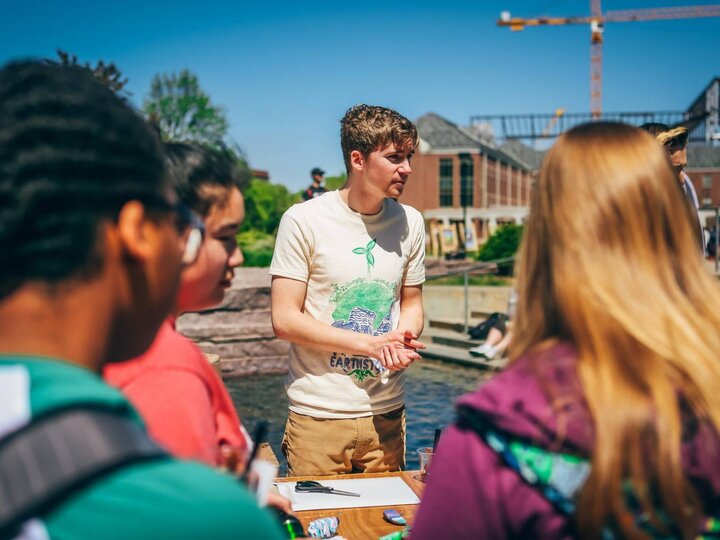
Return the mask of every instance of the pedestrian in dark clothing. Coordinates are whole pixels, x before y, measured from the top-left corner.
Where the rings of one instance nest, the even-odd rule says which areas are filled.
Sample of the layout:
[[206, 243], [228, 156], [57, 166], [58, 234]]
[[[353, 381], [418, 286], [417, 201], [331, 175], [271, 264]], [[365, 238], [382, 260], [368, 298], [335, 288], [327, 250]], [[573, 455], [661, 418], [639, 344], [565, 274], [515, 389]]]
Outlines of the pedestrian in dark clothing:
[[324, 178], [325, 173], [321, 168], [316, 167], [311, 170], [312, 183], [303, 193], [303, 199], [306, 201], [319, 196], [326, 192], [326, 188], [322, 185]]

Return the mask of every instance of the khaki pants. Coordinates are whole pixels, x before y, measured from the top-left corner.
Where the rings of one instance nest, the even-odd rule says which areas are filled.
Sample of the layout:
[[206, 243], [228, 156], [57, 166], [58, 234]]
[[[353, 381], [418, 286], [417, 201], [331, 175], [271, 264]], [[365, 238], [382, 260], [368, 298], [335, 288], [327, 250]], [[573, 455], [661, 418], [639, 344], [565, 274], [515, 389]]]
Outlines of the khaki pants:
[[403, 407], [386, 414], [348, 419], [330, 419], [318, 418], [297, 414], [290, 410], [282, 443], [282, 451], [288, 462], [288, 476], [324, 475], [363, 472], [382, 472], [403, 470], [405, 466], [405, 444], [406, 428], [405, 411]]

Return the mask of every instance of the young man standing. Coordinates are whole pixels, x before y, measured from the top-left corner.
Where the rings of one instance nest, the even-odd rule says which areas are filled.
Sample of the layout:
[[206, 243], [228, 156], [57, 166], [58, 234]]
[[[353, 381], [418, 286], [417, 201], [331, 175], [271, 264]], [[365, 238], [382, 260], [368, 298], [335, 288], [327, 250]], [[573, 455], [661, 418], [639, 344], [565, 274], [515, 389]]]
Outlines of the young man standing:
[[174, 304], [184, 252], [194, 250], [187, 242], [187, 223], [169, 184], [159, 143], [143, 119], [81, 69], [20, 62], [0, 71], [0, 376], [0, 538], [46, 539], [61, 538], [89, 539], [228, 538], [241, 532], [248, 538], [281, 538], [279, 528], [235, 479], [197, 463], [176, 461], [151, 442], [138, 414], [120, 392], [104, 384], [98, 375], [104, 365], [142, 354]]
[[270, 271], [272, 275], [272, 320], [276, 335], [291, 342], [287, 388], [290, 410], [282, 446], [290, 474], [300, 475], [401, 470], [405, 463], [404, 369], [421, 356], [415, 350], [425, 348], [417, 339], [423, 328], [422, 286], [425, 278], [424, 263], [425, 232], [422, 216], [416, 209], [397, 203], [411, 172], [410, 161], [419, 139], [414, 124], [396, 112], [382, 107], [361, 105], [349, 109], [341, 121], [341, 145], [349, 179], [344, 187], [290, 208], [282, 218]]

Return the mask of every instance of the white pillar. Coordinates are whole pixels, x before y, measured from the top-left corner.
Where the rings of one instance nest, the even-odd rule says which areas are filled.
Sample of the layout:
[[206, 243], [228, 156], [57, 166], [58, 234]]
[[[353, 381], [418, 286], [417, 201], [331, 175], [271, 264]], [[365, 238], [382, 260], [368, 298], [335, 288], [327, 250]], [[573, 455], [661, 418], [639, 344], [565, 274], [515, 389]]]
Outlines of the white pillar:
[[488, 237], [495, 233], [495, 231], [497, 228], [497, 223], [496, 216], [493, 216], [488, 219]]
[[487, 198], [488, 194], [488, 180], [487, 182], [488, 166], [487, 156], [484, 152], [482, 155], [482, 164], [481, 175], [482, 173], [481, 182], [481, 193], [482, 201], [480, 206], [485, 208], [489, 207]]

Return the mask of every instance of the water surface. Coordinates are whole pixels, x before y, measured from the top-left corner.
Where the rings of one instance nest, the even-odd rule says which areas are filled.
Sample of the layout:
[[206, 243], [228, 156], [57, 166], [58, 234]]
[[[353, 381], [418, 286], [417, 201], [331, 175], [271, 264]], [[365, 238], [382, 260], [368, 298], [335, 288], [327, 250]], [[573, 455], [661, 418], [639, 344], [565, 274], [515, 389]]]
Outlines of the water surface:
[[[458, 366], [430, 360], [422, 360], [407, 370], [405, 405], [407, 410], [407, 469], [418, 469], [416, 448], [432, 445], [434, 430], [452, 423], [454, 416], [453, 404], [457, 397], [475, 389], [485, 376], [485, 372], [474, 368]], [[268, 439], [274, 452], [281, 464], [281, 474], [285, 474], [286, 464], [280, 450], [280, 445], [287, 415], [287, 399], [284, 387], [285, 375], [259, 375], [225, 381], [245, 427], [251, 432], [259, 418], [270, 421]]]

